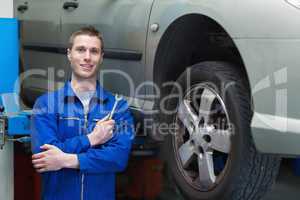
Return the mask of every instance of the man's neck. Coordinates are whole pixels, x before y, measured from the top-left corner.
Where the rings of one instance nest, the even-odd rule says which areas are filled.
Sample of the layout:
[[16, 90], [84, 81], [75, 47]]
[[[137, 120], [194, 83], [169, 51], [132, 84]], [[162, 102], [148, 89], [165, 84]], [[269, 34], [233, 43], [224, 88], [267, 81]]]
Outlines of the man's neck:
[[71, 85], [72, 89], [76, 92], [95, 91], [96, 89], [96, 78], [84, 79], [80, 79], [77, 77], [73, 75], [72, 76], [71, 81]]

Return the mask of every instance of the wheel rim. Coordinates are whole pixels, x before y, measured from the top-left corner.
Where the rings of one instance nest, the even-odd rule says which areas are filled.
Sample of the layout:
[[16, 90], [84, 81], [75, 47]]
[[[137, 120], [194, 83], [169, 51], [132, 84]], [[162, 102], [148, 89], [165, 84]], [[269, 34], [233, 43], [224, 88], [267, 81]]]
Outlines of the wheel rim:
[[197, 84], [187, 91], [183, 99], [179, 104], [175, 121], [179, 128], [177, 129], [173, 142], [177, 163], [179, 167], [180, 172], [183, 176], [188, 184], [194, 188], [201, 191], [207, 191], [212, 189], [218, 185], [225, 174], [230, 156], [232, 129], [225, 104], [214, 88], [207, 84]]

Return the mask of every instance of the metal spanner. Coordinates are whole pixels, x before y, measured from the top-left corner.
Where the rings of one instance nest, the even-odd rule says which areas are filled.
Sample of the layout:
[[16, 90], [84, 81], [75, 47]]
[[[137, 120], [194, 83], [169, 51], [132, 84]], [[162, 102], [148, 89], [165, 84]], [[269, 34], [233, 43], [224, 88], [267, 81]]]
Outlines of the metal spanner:
[[112, 119], [113, 116], [115, 112], [116, 108], [116, 107], [118, 103], [122, 98], [122, 96], [117, 94], [115, 96], [115, 101], [112, 109], [109, 114], [108, 114], [100, 120], [97, 122], [101, 122]]
[[118, 103], [122, 98], [122, 96], [117, 94], [115, 96], [115, 101], [112, 109], [110, 113], [109, 114], [108, 120], [109, 118], [109, 120], [112, 119], [113, 116], [115, 112], [116, 107]]

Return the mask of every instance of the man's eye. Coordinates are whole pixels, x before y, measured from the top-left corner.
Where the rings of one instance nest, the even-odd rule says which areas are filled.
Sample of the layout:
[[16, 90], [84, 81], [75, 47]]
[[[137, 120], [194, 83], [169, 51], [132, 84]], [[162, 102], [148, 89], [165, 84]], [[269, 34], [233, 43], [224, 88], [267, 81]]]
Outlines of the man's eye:
[[89, 51], [93, 54], [99, 54], [100, 52], [100, 50], [98, 49], [92, 49]]
[[79, 53], [83, 53], [87, 50], [85, 48], [81, 47], [76, 49]]

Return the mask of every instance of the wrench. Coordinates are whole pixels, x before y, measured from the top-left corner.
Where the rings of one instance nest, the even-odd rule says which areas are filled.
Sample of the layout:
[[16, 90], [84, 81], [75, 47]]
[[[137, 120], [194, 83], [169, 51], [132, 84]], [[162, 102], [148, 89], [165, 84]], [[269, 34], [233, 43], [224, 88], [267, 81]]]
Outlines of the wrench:
[[[122, 96], [117, 94], [115, 96], [115, 101], [112, 109], [108, 115], [107, 115], [97, 122], [98, 124], [98, 122], [102, 122], [107, 120], [111, 120], [115, 112], [116, 108], [117, 105], [120, 100], [122, 100]], [[112, 134], [110, 139], [114, 136], [113, 133], [114, 130], [111, 130], [111, 132]]]
[[115, 112], [116, 107], [119, 101], [122, 100], [122, 96], [117, 94], [115, 96], [115, 101], [112, 109], [110, 113], [109, 114], [109, 119], [108, 117], [109, 120], [112, 119], [113, 115]]
[[112, 109], [109, 114], [108, 114], [100, 120], [98, 121], [101, 122], [112, 119], [113, 116], [115, 112], [116, 107], [118, 103], [122, 98], [122, 96], [117, 94], [115, 96], [115, 101]]

